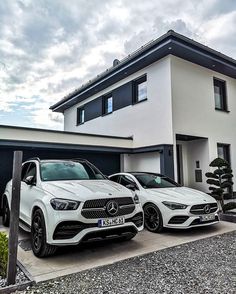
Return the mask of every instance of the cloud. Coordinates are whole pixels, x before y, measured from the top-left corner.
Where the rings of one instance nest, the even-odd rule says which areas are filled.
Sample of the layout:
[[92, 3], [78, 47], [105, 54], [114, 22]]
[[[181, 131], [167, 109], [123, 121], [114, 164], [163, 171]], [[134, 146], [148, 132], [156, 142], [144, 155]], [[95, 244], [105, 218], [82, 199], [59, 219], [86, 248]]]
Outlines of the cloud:
[[113, 1], [105, 0], [72, 0], [68, 1], [60, 0], [37, 0], [17, 0], [15, 1], [0, 1], [0, 123], [50, 128], [63, 129], [63, 116], [49, 112], [49, 107], [70, 92], [112, 65], [112, 61], [116, 58], [121, 59], [147, 42], [158, 37], [170, 29], [174, 30], [236, 58], [236, 36], [234, 31], [236, 26], [236, 0], [223, 1], [217, 0], [176, 0], [148, 1], [138, 0], [134, 1], [118, 0]]

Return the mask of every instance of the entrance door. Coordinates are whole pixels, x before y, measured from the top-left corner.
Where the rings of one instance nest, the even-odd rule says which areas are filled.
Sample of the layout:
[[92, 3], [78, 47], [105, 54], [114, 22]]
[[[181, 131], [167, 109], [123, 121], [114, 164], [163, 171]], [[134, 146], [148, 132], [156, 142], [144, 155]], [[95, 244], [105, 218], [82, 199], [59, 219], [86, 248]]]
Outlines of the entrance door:
[[177, 179], [179, 184], [182, 185], [183, 185], [184, 181], [183, 176], [183, 166], [182, 149], [182, 145], [178, 144], [176, 145], [177, 157]]

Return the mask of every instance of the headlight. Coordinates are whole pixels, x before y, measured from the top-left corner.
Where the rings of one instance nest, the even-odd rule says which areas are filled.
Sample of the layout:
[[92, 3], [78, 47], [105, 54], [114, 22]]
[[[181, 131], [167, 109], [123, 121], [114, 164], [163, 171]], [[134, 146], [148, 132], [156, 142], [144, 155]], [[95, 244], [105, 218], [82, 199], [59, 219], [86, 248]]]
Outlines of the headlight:
[[172, 210], [179, 209], [186, 209], [188, 205], [183, 204], [179, 203], [164, 201], [165, 202], [161, 202], [170, 209]]
[[55, 198], [51, 200], [50, 203], [53, 208], [53, 209], [58, 210], [76, 210], [78, 207], [80, 203], [80, 202], [72, 200], [61, 199], [59, 198]]
[[137, 194], [135, 194], [134, 198], [134, 202], [135, 204], [139, 204], [139, 198]]

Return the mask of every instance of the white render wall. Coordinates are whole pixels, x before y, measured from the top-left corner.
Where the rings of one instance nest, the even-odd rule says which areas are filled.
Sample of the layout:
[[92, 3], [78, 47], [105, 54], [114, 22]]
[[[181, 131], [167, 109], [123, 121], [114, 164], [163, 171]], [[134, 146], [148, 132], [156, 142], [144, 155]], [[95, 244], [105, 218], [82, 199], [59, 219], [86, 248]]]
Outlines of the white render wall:
[[[182, 146], [183, 172], [183, 182], [185, 186], [189, 186], [196, 189], [201, 190], [205, 192], [209, 192], [208, 187], [207, 183], [206, 185], [206, 180], [205, 173], [209, 171], [209, 149], [208, 140], [206, 139], [200, 139], [202, 140], [187, 141], [189, 142], [183, 141], [178, 141], [176, 142]], [[195, 182], [195, 170], [197, 169], [197, 170], [201, 169], [202, 171], [202, 182]], [[199, 161], [200, 167], [200, 168], [196, 168], [196, 162], [197, 161]]]
[[127, 154], [121, 155], [121, 167], [122, 171], [127, 172], [133, 171], [152, 172], [160, 173], [160, 154], [157, 152], [148, 152], [150, 153], [131, 154]]
[[[171, 56], [171, 69], [172, 91], [173, 132], [174, 136], [178, 134], [197, 136], [208, 138], [208, 144], [209, 160], [207, 161], [206, 155], [199, 150], [199, 161], [204, 162], [204, 166], [217, 157], [217, 143], [225, 143], [231, 145], [231, 162], [235, 177], [236, 175], [236, 88], [236, 80], [227, 76], [221, 74], [176, 57]], [[215, 110], [214, 98], [213, 77], [215, 77], [226, 81], [227, 93], [227, 97], [229, 113]], [[193, 171], [194, 165], [190, 169], [191, 162], [195, 161], [195, 157], [190, 154], [188, 158], [188, 164], [189, 168], [188, 172], [189, 178], [188, 185], [193, 186], [200, 186], [190, 178]], [[204, 183], [200, 188], [206, 190], [209, 186]]]
[[[166, 57], [161, 60], [130, 76], [122, 80], [103, 91], [72, 107], [64, 112], [64, 127], [65, 131], [69, 131], [90, 133], [123, 136], [134, 136], [133, 147], [137, 147], [160, 144], [173, 144], [173, 138], [171, 104], [171, 90], [170, 57]], [[111, 114], [88, 121], [81, 125], [76, 127], [76, 122], [77, 108], [90, 101], [140, 76], [147, 73], [147, 92], [148, 100], [143, 102], [120, 109]]]

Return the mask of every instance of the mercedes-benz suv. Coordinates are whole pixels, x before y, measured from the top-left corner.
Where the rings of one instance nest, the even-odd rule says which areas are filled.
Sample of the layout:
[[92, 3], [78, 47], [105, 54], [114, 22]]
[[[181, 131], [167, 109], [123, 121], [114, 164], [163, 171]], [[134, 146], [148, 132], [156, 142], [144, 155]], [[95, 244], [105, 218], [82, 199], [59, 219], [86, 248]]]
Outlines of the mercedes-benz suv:
[[[31, 233], [32, 250], [36, 256], [41, 257], [53, 254], [56, 250], [57, 246], [68, 245], [75, 245], [81, 242], [96, 238], [119, 237], [126, 240], [132, 239], [138, 232], [143, 229], [143, 212], [137, 195], [133, 192], [119, 184], [113, 182], [109, 180], [93, 165], [85, 160], [45, 160], [33, 159], [24, 162], [22, 168], [20, 211], [20, 226]], [[7, 185], [3, 197], [3, 224], [8, 227], [10, 219], [10, 208], [12, 189], [12, 180]]]

